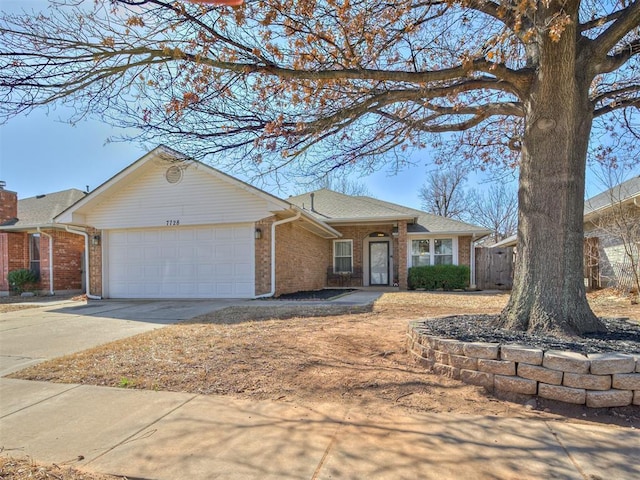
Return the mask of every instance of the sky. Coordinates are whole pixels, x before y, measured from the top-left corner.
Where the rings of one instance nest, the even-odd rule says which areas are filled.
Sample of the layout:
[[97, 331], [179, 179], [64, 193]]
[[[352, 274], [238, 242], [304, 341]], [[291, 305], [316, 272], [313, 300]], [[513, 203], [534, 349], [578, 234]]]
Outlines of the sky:
[[[83, 121], [74, 126], [64, 123], [65, 111], [61, 108], [48, 111], [42, 108], [26, 116], [15, 117], [0, 127], [0, 180], [6, 181], [6, 189], [16, 191], [20, 199], [72, 188], [91, 191], [106, 181], [146, 153], [138, 144], [131, 142], [107, 142], [108, 138], [118, 134], [118, 130], [97, 121]], [[413, 156], [415, 165], [406, 168], [396, 175], [390, 175], [383, 170], [367, 177], [353, 178], [365, 184], [372, 196], [385, 200], [420, 209], [419, 190], [426, 179], [427, 172], [434, 167], [429, 166], [428, 151]], [[22, 9], [42, 8], [47, 0], [0, 0], [0, 12], [16, 12]], [[472, 187], [486, 188], [488, 178], [484, 174], [471, 172], [467, 186]], [[587, 193], [590, 197], [602, 191], [592, 174], [587, 176]], [[294, 184], [289, 192], [270, 192], [282, 197], [294, 192]], [[179, 151], [179, 146], [171, 145]]]

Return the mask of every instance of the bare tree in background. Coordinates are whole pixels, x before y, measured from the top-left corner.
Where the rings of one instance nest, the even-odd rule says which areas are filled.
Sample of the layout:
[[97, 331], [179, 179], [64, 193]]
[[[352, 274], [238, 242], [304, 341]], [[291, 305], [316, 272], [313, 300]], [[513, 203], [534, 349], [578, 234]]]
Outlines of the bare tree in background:
[[466, 173], [462, 167], [457, 165], [449, 168], [437, 170], [429, 173], [427, 180], [420, 189], [419, 196], [422, 202], [423, 209], [428, 212], [437, 215], [461, 220], [470, 213], [471, 202], [467, 193], [464, 189], [464, 185], [466, 181]]
[[587, 202], [587, 209], [592, 211], [587, 213], [585, 229], [587, 237], [598, 237], [598, 263], [600, 276], [605, 278], [611, 286], [625, 293], [630, 293], [631, 302], [635, 304], [640, 298], [640, 206], [637, 202], [640, 198], [640, 177], [636, 176], [625, 180], [623, 170], [603, 166], [597, 174], [600, 184], [607, 190], [592, 199], [593, 203]]
[[471, 203], [469, 221], [493, 230], [492, 239], [494, 243], [498, 242], [516, 233], [518, 220], [518, 201], [517, 192], [513, 189], [503, 184], [491, 186], [486, 192], [475, 191], [470, 195]]
[[336, 173], [331, 173], [316, 181], [299, 185], [295, 190], [295, 194], [302, 194], [313, 190], [322, 189], [327, 189], [348, 195], [355, 196], [372, 196], [366, 185], [362, 182], [351, 179], [345, 175], [339, 175]]

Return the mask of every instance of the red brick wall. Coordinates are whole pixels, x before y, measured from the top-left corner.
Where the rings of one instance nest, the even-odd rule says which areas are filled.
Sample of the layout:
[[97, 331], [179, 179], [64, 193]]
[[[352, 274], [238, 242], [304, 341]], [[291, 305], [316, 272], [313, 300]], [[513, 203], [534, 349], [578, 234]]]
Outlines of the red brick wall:
[[327, 268], [331, 263], [331, 240], [324, 239], [306, 230], [291, 222], [276, 227], [276, 296], [297, 291], [314, 290], [323, 288], [326, 283], [326, 274]]
[[9, 287], [7, 277], [9, 272], [15, 270], [20, 269], [29, 268], [28, 234], [23, 232], [5, 232], [0, 234], [0, 273], [2, 277], [0, 280], [0, 292], [9, 292]]
[[[84, 254], [84, 236], [60, 230], [42, 230], [53, 237], [53, 274], [54, 280], [53, 291], [79, 291], [83, 290], [82, 279], [82, 258]], [[49, 238], [45, 235], [41, 235], [41, 279], [40, 286], [41, 290], [50, 291], [49, 278], [50, 267], [49, 262]]]
[[0, 233], [0, 294], [6, 294], [9, 290], [8, 282], [7, 278], [9, 270], [8, 259], [8, 251], [9, 233]]
[[17, 193], [11, 191], [5, 190], [0, 190], [0, 223], [3, 223], [8, 220], [12, 219], [17, 218]]

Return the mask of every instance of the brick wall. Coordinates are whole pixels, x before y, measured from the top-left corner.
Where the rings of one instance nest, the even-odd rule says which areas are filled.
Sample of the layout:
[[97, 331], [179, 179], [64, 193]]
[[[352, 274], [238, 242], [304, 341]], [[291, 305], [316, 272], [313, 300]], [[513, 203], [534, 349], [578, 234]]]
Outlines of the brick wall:
[[276, 296], [297, 291], [314, 290], [324, 288], [326, 281], [326, 270], [331, 261], [331, 240], [324, 239], [298, 226], [294, 221], [276, 227]]
[[271, 217], [260, 221], [255, 224], [256, 229], [260, 229], [262, 233], [262, 239], [255, 239], [255, 294], [258, 295], [269, 293], [271, 288], [271, 225], [276, 219], [276, 217]]
[[0, 272], [2, 275], [2, 279], [0, 279], [0, 292], [9, 292], [9, 287], [7, 277], [8, 273], [13, 270], [29, 268], [28, 234], [23, 232], [5, 232], [0, 235]]
[[[0, 294], [8, 294], [9, 288], [7, 277], [9, 271], [19, 268], [24, 268], [21, 262], [17, 268], [9, 252], [15, 252], [15, 242], [20, 242], [22, 235], [17, 234], [2, 232], [0, 235]], [[12, 219], [17, 218], [17, 193], [8, 190], [0, 189], [0, 224]], [[20, 250], [20, 258], [23, 254]], [[21, 257], [18, 261], [23, 262]]]
[[458, 265], [464, 265], [469, 266], [471, 265], [470, 260], [470, 252], [472, 236], [466, 236], [464, 237], [458, 237]]
[[[338, 231], [344, 236], [340, 239], [348, 240], [349, 239], [353, 240], [353, 264], [355, 268], [364, 268], [364, 240], [368, 238], [371, 233], [380, 232], [384, 233], [387, 237], [392, 238], [392, 232], [393, 226], [389, 224], [386, 225], [369, 225], [347, 226], [334, 226], [333, 228]], [[331, 251], [331, 256], [327, 267], [332, 265], [332, 257], [333, 253]]]
[[[82, 258], [84, 254], [84, 237], [79, 235], [60, 230], [42, 230], [53, 237], [53, 274], [54, 280], [53, 291], [79, 291], [83, 290], [82, 279]], [[41, 235], [41, 275], [40, 288], [44, 291], [50, 291], [49, 278], [50, 267], [49, 262], [49, 238], [45, 235]]]
[[408, 240], [407, 235], [407, 221], [398, 222], [398, 249], [396, 252], [395, 257], [398, 262], [399, 284], [399, 288], [403, 290], [408, 289], [408, 259], [407, 244]]
[[[98, 296], [103, 296], [102, 275], [102, 239], [98, 245], [93, 245], [91, 241], [89, 243], [89, 269], [88, 271], [91, 291], [86, 293]], [[102, 238], [102, 234], [101, 230], [90, 228], [86, 230], [90, 239], [95, 235], [100, 235]], [[81, 237], [84, 242], [84, 238], [82, 235]]]
[[8, 220], [12, 219], [17, 218], [17, 193], [11, 191], [0, 189], [0, 223], [3, 223]]

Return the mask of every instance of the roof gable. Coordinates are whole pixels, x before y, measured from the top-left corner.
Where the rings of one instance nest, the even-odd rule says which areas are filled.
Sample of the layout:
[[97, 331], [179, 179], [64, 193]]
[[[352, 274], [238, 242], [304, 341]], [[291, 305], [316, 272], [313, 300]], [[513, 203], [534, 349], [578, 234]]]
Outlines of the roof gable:
[[[256, 220], [277, 211], [290, 209], [290, 205], [282, 200], [198, 161], [192, 160], [169, 148], [160, 146], [142, 157], [91, 192], [87, 197], [69, 208], [55, 219], [60, 222], [94, 226], [98, 228], [123, 228], [135, 226], [153, 226], [159, 224], [158, 216], [170, 221], [178, 215], [186, 220], [188, 224], [205, 223], [230, 223]], [[178, 176], [170, 181], [167, 170], [174, 166], [179, 167]], [[232, 214], [237, 213], [237, 208], [242, 209], [241, 213], [232, 218]]]

